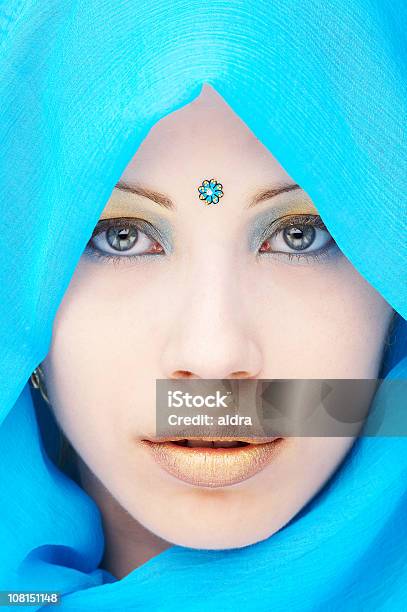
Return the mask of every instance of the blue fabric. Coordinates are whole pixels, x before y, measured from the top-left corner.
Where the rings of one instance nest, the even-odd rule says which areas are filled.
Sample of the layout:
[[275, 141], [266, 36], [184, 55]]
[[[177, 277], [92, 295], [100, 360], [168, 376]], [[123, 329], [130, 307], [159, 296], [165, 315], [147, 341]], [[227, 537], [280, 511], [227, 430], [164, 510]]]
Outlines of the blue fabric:
[[86, 243], [117, 181], [148, 131], [159, 119], [196, 98], [205, 82], [212, 85], [313, 200], [335, 240], [351, 262], [397, 311], [397, 336], [382, 372], [388, 377], [407, 378], [407, 243], [406, 238], [407, 4], [402, 0], [386, 3], [381, 0], [173, 0], [6, 0], [0, 4], [0, 204], [1, 210], [0, 263], [0, 590], [56, 590], [65, 594], [60, 610], [216, 610], [345, 610], [405, 610], [407, 606], [407, 442], [405, 438], [360, 438], [325, 488], [286, 526], [266, 541], [240, 549], [214, 552], [173, 546], [119, 581], [98, 566], [103, 552], [103, 535], [98, 507], [70, 478], [60, 472], [44, 451], [27, 382], [32, 370], [48, 353], [53, 320]]

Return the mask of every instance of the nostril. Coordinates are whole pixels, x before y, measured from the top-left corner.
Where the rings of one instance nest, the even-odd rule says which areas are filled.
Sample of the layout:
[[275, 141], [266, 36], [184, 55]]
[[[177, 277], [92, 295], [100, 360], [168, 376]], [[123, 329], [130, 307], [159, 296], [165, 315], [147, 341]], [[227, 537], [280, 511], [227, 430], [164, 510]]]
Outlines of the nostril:
[[170, 378], [177, 379], [196, 378], [197, 378], [191, 371], [181, 370], [176, 370], [178, 371], [174, 371]]
[[[169, 379], [196, 379], [201, 377], [188, 370], [176, 370], [170, 375]], [[241, 370], [243, 371], [236, 371], [231, 373], [227, 376], [221, 378], [228, 379], [254, 379], [258, 377], [253, 375], [250, 372]]]
[[249, 372], [245, 371], [237, 371], [230, 374], [229, 378], [252, 378], [252, 376]]

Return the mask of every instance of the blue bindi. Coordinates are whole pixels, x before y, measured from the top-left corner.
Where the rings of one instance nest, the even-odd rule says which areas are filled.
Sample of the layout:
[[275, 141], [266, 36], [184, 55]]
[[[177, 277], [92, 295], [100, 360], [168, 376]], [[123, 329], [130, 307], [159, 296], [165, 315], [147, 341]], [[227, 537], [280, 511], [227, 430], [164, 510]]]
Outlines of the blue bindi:
[[223, 186], [217, 180], [213, 178], [209, 180], [207, 179], [203, 180], [202, 184], [198, 187], [199, 199], [203, 201], [204, 204], [208, 205], [213, 204], [217, 204], [223, 195]]

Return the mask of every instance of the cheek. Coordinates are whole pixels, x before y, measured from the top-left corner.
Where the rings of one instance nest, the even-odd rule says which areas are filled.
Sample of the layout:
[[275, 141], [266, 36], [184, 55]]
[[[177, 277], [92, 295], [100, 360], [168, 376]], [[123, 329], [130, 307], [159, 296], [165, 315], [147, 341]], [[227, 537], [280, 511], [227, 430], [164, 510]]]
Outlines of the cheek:
[[330, 476], [343, 460], [356, 440], [352, 437], [303, 437], [292, 439], [281, 467], [281, 472], [272, 474], [270, 470], [268, 486], [274, 488], [282, 502], [281, 510], [289, 514], [295, 514], [325, 483]]
[[142, 285], [147, 272], [120, 272], [108, 264], [94, 266], [81, 262], [77, 269], [54, 320], [51, 348], [43, 364], [49, 397], [57, 420], [76, 449], [86, 459], [91, 453], [96, 455], [101, 447], [107, 452], [127, 444], [134, 432], [141, 431], [153, 432], [155, 425], [155, 404], [156, 352], [153, 337], [154, 310], [150, 304], [155, 301], [152, 292], [140, 291], [134, 278]]
[[262, 378], [376, 378], [380, 365], [385, 337], [394, 311], [356, 270], [345, 257], [341, 256], [335, 263], [297, 266], [288, 264], [264, 262], [259, 265], [256, 277], [251, 277], [251, 294], [257, 296], [254, 301], [256, 319], [259, 323], [258, 333], [263, 339], [265, 354], [265, 372]]

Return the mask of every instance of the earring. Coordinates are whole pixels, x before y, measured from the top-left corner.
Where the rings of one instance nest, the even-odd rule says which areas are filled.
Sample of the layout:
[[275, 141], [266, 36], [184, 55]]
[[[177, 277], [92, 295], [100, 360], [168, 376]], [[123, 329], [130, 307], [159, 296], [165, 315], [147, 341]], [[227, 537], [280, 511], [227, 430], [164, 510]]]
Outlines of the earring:
[[40, 391], [41, 395], [46, 402], [50, 404], [49, 398], [48, 397], [44, 380], [44, 375], [41, 366], [37, 366], [31, 374], [30, 379], [32, 386]]
[[[57, 462], [57, 466], [61, 469], [63, 468], [70, 457], [72, 448], [69, 442], [60, 428], [60, 431], [59, 429], [60, 439]], [[42, 370], [41, 366], [37, 366], [30, 376], [30, 380], [33, 387], [39, 390], [44, 400], [50, 405], [50, 402], [48, 397], [44, 380], [44, 374]]]

